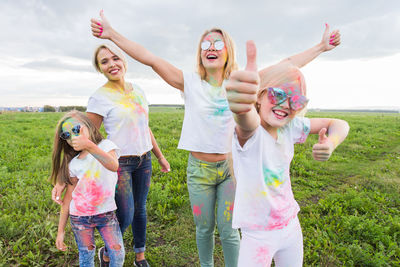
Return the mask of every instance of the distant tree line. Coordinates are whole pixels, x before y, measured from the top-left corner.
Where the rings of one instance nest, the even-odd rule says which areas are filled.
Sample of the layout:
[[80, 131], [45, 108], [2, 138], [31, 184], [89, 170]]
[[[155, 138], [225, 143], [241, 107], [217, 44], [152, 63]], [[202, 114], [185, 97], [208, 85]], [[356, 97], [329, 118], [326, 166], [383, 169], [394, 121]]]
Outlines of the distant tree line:
[[63, 106], [55, 107], [48, 105], [44, 105], [43, 111], [46, 112], [65, 112], [73, 110], [77, 110], [83, 112], [87, 111], [85, 106]]

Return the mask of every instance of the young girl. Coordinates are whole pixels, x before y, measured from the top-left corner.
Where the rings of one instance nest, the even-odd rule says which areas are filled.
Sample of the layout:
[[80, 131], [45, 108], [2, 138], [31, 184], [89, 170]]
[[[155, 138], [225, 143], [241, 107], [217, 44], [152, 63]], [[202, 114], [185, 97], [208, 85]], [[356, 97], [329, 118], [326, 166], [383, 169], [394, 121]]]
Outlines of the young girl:
[[[201, 267], [213, 266], [214, 236], [215, 225], [217, 224], [224, 255], [225, 266], [232, 267], [237, 266], [240, 237], [238, 231], [232, 228], [232, 216], [235, 186], [228, 169], [227, 155], [231, 150], [230, 139], [234, 125], [233, 116], [229, 109], [224, 85], [231, 72], [237, 68], [234, 43], [227, 31], [217, 28], [205, 31], [201, 37], [197, 49], [197, 72], [191, 72], [183, 71], [160, 57], [155, 55], [140, 44], [129, 40], [114, 30], [101, 11], [101, 20], [91, 19], [92, 34], [96, 37], [112, 41], [134, 59], [152, 68], [163, 79], [170, 85], [178, 89], [183, 93], [185, 104], [185, 112], [180, 140], [177, 148], [189, 151], [189, 155], [187, 171], [187, 183], [193, 216], [196, 226], [196, 239]], [[340, 44], [340, 35], [338, 31], [329, 32], [329, 26], [325, 31], [321, 42], [317, 45], [284, 61], [290, 61], [298, 67], [303, 66], [323, 52], [328, 51]]]
[[247, 48], [248, 56], [248, 64], [245, 71], [234, 72], [226, 86], [231, 110], [235, 113], [236, 126], [232, 146], [233, 169], [237, 184], [235, 198], [235, 209], [233, 215], [233, 228], [241, 228], [242, 236], [240, 247], [238, 266], [270, 266], [273, 258], [276, 266], [302, 266], [303, 254], [303, 245], [301, 229], [297, 215], [299, 211], [299, 205], [295, 200], [292, 192], [289, 173], [290, 163], [293, 157], [295, 143], [303, 143], [309, 134], [319, 134], [319, 142], [313, 146], [313, 158], [322, 161], [327, 160], [333, 151], [345, 138], [349, 130], [348, 124], [342, 120], [323, 118], [315, 118], [311, 119], [295, 116], [307, 105], [306, 88], [303, 76], [299, 69], [287, 62], [278, 64], [263, 70], [259, 74], [261, 79], [259, 83], [255, 61], [255, 45], [250, 41]]
[[67, 183], [67, 189], [62, 203], [56, 245], [59, 250], [65, 251], [67, 247], [64, 243], [64, 231], [69, 216], [72, 229], [78, 246], [80, 266], [94, 266], [95, 245], [94, 238], [94, 229], [97, 228], [101, 235], [109, 252], [110, 266], [123, 266], [125, 252], [119, 224], [115, 214], [116, 206], [114, 197], [117, 180], [118, 158], [118, 147], [111, 141], [103, 138], [100, 132], [87, 117], [83, 112], [71, 111], [64, 116], [57, 125], [54, 143], [52, 170], [51, 180], [53, 184], [60, 183]]

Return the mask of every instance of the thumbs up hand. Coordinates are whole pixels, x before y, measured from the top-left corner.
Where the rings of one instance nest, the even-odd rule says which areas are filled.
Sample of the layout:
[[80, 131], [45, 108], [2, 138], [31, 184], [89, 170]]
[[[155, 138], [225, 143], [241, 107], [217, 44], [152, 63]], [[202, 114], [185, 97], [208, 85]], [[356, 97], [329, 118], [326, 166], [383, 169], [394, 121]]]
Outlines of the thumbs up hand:
[[104, 14], [103, 10], [100, 11], [100, 16], [101, 20], [96, 19], [92, 18], [91, 21], [91, 25], [92, 35], [99, 38], [104, 39], [110, 39], [112, 30], [112, 28], [110, 24]]
[[318, 143], [313, 146], [312, 154], [314, 159], [320, 161], [327, 161], [330, 157], [336, 146], [332, 140], [326, 136], [327, 129], [326, 128], [322, 128], [319, 132], [319, 138]]
[[249, 112], [254, 106], [257, 100], [257, 94], [259, 87], [259, 83], [260, 79], [257, 71], [256, 58], [256, 47], [253, 41], [249, 41], [246, 43], [247, 55], [247, 64], [245, 70], [236, 71], [232, 72], [227, 83], [225, 87], [227, 92], [227, 97], [231, 111], [236, 114], [243, 114]]
[[335, 30], [331, 32], [330, 33], [330, 28], [328, 24], [326, 22], [325, 26], [325, 30], [322, 37], [321, 44], [323, 47], [323, 51], [327, 51], [331, 50], [336, 47], [340, 45], [341, 41], [341, 36], [339, 30]]

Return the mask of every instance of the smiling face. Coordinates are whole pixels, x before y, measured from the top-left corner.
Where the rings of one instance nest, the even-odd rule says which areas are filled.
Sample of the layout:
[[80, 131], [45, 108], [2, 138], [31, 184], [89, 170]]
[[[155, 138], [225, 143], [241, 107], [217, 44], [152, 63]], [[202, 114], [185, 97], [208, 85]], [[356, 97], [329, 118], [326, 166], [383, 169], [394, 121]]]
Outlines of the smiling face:
[[226, 45], [220, 50], [216, 49], [214, 44], [218, 41], [224, 41], [223, 35], [217, 32], [210, 32], [203, 38], [202, 42], [204, 41], [208, 41], [212, 44], [211, 45], [208, 49], [204, 50], [201, 51], [201, 61], [203, 65], [206, 70], [219, 69], [223, 69], [225, 66], [227, 59], [228, 54], [227, 51]]
[[278, 128], [282, 127], [292, 120], [295, 116], [300, 110], [293, 110], [290, 106], [289, 102], [289, 98], [293, 95], [298, 96], [301, 92], [300, 88], [295, 84], [287, 84], [284, 86], [279, 86], [289, 97], [283, 102], [279, 104], [272, 104], [268, 96], [267, 90], [264, 90], [262, 94], [259, 97], [257, 103], [259, 106], [259, 113], [261, 120], [261, 124], [268, 132], [272, 133], [276, 132]]
[[122, 59], [113, 53], [109, 50], [105, 48], [103, 48], [98, 51], [97, 58], [98, 66], [100, 70], [106, 77], [109, 81], [118, 81], [124, 79], [124, 76], [126, 71], [124, 63]]

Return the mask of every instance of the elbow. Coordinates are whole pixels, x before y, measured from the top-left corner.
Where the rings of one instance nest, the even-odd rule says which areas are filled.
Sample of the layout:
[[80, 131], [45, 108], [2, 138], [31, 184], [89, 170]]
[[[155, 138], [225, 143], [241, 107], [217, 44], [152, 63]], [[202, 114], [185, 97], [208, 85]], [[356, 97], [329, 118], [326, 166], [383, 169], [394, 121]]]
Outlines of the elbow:
[[114, 161], [113, 165], [112, 165], [110, 170], [114, 172], [117, 172], [119, 168], [119, 163], [117, 159], [116, 161]]

